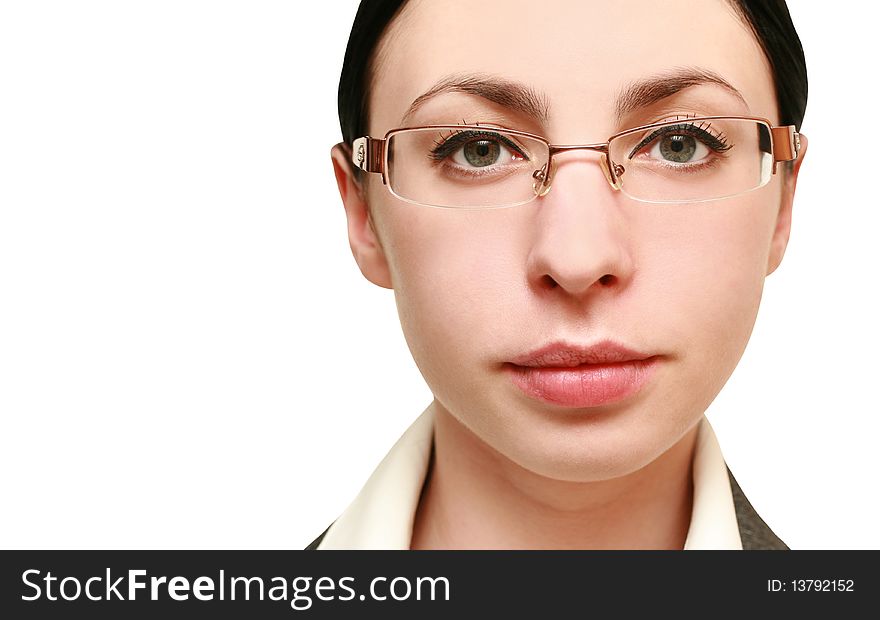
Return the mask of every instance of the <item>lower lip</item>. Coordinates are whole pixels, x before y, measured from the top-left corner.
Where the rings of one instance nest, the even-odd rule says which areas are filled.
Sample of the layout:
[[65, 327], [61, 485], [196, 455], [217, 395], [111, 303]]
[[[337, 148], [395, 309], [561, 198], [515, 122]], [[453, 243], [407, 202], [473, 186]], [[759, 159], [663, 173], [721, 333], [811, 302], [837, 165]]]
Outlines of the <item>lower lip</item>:
[[623, 400], [640, 391], [652, 376], [658, 362], [656, 357], [641, 360], [604, 364], [587, 364], [575, 367], [527, 367], [510, 364], [506, 365], [510, 372], [512, 380], [527, 396], [546, 402], [568, 407], [593, 407], [609, 404]]

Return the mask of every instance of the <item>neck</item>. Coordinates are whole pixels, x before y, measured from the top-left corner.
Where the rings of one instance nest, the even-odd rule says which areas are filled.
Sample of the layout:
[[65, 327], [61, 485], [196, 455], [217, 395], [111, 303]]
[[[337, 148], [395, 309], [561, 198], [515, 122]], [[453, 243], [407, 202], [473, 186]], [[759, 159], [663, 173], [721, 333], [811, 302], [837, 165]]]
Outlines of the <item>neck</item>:
[[591, 482], [574, 482], [551, 479], [525, 469], [500, 454], [472, 433], [435, 400], [434, 448], [415, 518], [411, 549], [683, 549], [688, 531], [693, 500], [692, 463], [698, 425], [694, 426], [681, 440], [659, 457], [639, 470], [618, 478]]

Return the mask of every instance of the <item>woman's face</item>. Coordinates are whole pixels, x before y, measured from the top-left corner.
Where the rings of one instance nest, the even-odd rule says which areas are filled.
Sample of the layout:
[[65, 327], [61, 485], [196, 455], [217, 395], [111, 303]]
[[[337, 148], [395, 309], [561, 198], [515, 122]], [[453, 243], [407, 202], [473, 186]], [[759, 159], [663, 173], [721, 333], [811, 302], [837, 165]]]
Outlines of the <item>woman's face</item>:
[[[378, 284], [393, 288], [407, 344], [439, 405], [495, 451], [532, 472], [562, 480], [587, 481], [622, 476], [644, 466], [673, 446], [700, 418], [735, 368], [753, 328], [765, 276], [777, 267], [787, 242], [791, 190], [781, 166], [768, 185], [743, 196], [707, 203], [665, 205], [637, 203], [611, 188], [598, 164], [598, 154], [581, 150], [555, 155], [552, 189], [545, 196], [518, 207], [481, 211], [428, 208], [400, 201], [384, 188], [378, 175], [367, 175], [364, 193], [372, 222], [356, 217], [351, 195], [346, 205], [352, 248], [365, 275]], [[371, 93], [369, 135], [382, 137], [387, 130], [405, 125], [495, 123], [545, 136], [553, 144], [601, 143], [617, 131], [679, 115], [745, 115], [779, 122], [770, 67], [753, 35], [725, 2], [634, 1], [622, 3], [561, 0], [539, 4], [524, 0], [446, 0], [442, 2], [411, 0], [381, 42]], [[588, 346], [609, 339], [656, 358], [653, 374], [640, 391], [622, 400], [591, 407], [562, 406], [528, 396], [511, 379], [509, 361], [555, 340]], [[410, 103], [446, 77], [465, 74], [491, 76], [530, 87], [549, 107], [543, 121], [469, 93], [447, 92], [427, 99], [404, 121]], [[742, 95], [713, 83], [697, 84], [617, 118], [617, 97], [637, 82], [691, 69], [721, 76]]]

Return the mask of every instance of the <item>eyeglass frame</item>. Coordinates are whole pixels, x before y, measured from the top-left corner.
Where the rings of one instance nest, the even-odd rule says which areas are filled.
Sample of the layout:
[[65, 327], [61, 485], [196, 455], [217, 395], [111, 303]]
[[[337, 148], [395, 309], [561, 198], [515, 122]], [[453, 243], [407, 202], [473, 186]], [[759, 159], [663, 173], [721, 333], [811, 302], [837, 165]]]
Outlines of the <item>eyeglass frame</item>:
[[[403, 201], [418, 205], [439, 208], [464, 209], [469, 207], [435, 205], [419, 202], [399, 195], [393, 190], [388, 173], [388, 141], [396, 134], [409, 131], [430, 129], [477, 130], [493, 129], [515, 136], [520, 136], [542, 142], [548, 147], [547, 163], [533, 173], [535, 196], [524, 202], [494, 207], [471, 207], [479, 209], [508, 208], [525, 204], [545, 195], [551, 188], [553, 172], [553, 154], [574, 150], [588, 150], [601, 153], [602, 157], [599, 162], [606, 179], [614, 190], [621, 191], [620, 176], [624, 171], [619, 164], [609, 165], [609, 144], [617, 138], [635, 132], [647, 130], [677, 122], [668, 120], [638, 126], [615, 133], [602, 143], [575, 145], [553, 145], [543, 136], [529, 132], [490, 125], [463, 125], [443, 124], [400, 127], [388, 130], [382, 139], [363, 135], [352, 142], [351, 161], [359, 169], [365, 172], [381, 174], [382, 181], [392, 195]], [[770, 137], [770, 151], [773, 156], [771, 174], [776, 174], [777, 163], [796, 160], [801, 149], [800, 134], [795, 125], [774, 126], [768, 119], [761, 117], [729, 115], [688, 117], [680, 121], [694, 122], [717, 120], [742, 120], [758, 122], [766, 126]], [[740, 193], [718, 198], [668, 202], [687, 203], [720, 200], [740, 195]], [[655, 202], [635, 198], [625, 194], [634, 200], [641, 202]], [[763, 186], [765, 183], [741, 193], [752, 191]]]

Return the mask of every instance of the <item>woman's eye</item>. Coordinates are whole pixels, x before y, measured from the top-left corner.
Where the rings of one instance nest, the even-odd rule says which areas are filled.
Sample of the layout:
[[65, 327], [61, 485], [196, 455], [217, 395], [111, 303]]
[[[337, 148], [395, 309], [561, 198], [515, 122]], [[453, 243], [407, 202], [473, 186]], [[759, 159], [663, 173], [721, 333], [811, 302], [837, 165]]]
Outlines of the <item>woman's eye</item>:
[[467, 167], [485, 167], [522, 158], [519, 154], [515, 154], [495, 139], [480, 138], [465, 143], [459, 150], [455, 152], [452, 159], [456, 164]]
[[669, 134], [659, 138], [650, 149], [649, 153], [652, 158], [674, 163], [689, 163], [701, 160], [709, 154], [709, 148], [695, 137], [687, 134]]

